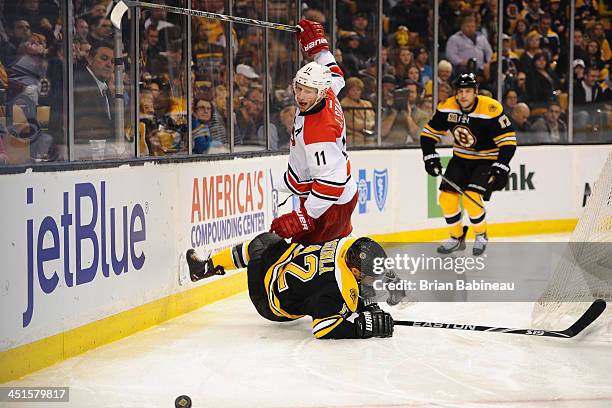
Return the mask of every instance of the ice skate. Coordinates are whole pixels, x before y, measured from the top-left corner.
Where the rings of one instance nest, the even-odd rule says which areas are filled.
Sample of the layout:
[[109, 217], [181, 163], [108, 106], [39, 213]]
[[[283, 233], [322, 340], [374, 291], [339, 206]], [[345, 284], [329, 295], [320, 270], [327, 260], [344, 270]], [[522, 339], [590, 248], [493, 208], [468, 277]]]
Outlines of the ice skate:
[[189, 268], [190, 278], [192, 282], [196, 282], [202, 279], [210, 277], [216, 275], [225, 275], [225, 271], [223, 267], [219, 266], [215, 267], [213, 263], [211, 258], [204, 260], [198, 257], [194, 249], [189, 249], [186, 254], [186, 257]]
[[441, 254], [449, 254], [461, 250], [465, 250], [466, 246], [465, 241], [468, 228], [467, 226], [463, 226], [463, 232], [462, 236], [458, 238], [452, 237], [445, 241], [437, 248], [437, 252]]
[[488, 241], [488, 237], [486, 233], [481, 233], [483, 234], [476, 234], [473, 248], [472, 252], [474, 256], [479, 256], [483, 254], [486, 248]]

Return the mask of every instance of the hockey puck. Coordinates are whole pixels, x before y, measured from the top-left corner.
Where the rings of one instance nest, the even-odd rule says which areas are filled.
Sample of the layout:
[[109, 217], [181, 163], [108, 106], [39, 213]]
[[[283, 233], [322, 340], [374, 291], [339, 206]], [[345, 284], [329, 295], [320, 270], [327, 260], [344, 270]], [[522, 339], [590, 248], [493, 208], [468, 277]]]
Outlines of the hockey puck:
[[186, 395], [182, 395], [178, 397], [177, 397], [175, 401], [175, 408], [191, 408], [192, 406], [192, 402], [190, 398]]

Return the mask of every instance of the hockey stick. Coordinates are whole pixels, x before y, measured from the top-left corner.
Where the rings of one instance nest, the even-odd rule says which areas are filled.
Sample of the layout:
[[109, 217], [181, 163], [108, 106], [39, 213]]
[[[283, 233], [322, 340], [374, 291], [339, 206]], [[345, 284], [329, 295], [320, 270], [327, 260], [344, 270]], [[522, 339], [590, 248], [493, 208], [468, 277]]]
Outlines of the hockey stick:
[[171, 6], [138, 1], [126, 0], [119, 0], [113, 7], [110, 14], [110, 18], [112, 23], [117, 29], [121, 29], [121, 19], [129, 7], [139, 7], [163, 10], [173, 13], [201, 17], [251, 25], [261, 27], [292, 32], [299, 32], [302, 30], [299, 26], [295, 26], [268, 22], [246, 18], [226, 15], [222, 14]]
[[483, 205], [482, 205], [474, 199], [469, 195], [465, 193], [465, 191], [461, 189], [458, 185], [451, 181], [442, 174], [441, 173], [439, 174], [443, 181], [444, 181], [452, 187], [458, 192], [462, 195], [466, 197], [480, 208], [485, 211], [487, 211], [486, 210]]
[[564, 338], [571, 338], [577, 335], [597, 319], [604, 311], [606, 307], [606, 302], [602, 299], [596, 299], [576, 322], [566, 330], [558, 331], [552, 331], [537, 329], [522, 329], [482, 326], [461, 324], [408, 321], [395, 320], [394, 325], [405, 326], [438, 328], [471, 331], [498, 332], [509, 334], [516, 334], [538, 336]]

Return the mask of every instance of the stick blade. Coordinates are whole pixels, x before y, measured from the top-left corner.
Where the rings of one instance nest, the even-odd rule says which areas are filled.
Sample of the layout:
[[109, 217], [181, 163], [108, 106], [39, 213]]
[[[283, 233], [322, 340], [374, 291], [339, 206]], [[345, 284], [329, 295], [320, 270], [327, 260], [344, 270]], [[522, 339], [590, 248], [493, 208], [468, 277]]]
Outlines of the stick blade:
[[596, 299], [589, 307], [579, 319], [569, 328], [564, 331], [569, 337], [574, 337], [596, 320], [604, 311], [606, 308], [606, 304], [605, 300], [601, 299]]
[[113, 25], [116, 29], [120, 29], [121, 27], [121, 21], [128, 8], [124, 1], [118, 1], [120, 2], [116, 3], [112, 10], [110, 15], [110, 19]]

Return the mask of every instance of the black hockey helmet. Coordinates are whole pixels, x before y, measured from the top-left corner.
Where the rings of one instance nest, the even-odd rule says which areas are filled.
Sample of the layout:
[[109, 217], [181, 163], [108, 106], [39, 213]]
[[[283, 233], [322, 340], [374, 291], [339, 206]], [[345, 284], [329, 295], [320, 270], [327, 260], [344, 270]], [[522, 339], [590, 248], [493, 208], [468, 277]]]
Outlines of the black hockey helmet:
[[476, 79], [476, 77], [474, 73], [464, 73], [459, 75], [456, 79], [454, 83], [454, 87], [457, 89], [464, 88], [471, 88], [478, 89], [478, 83]]
[[376, 258], [387, 258], [386, 253], [380, 244], [373, 240], [367, 237], [360, 237], [347, 250], [345, 259], [348, 267], [359, 269], [364, 276], [376, 276], [380, 274], [380, 272], [377, 274], [374, 270], [374, 263]]

